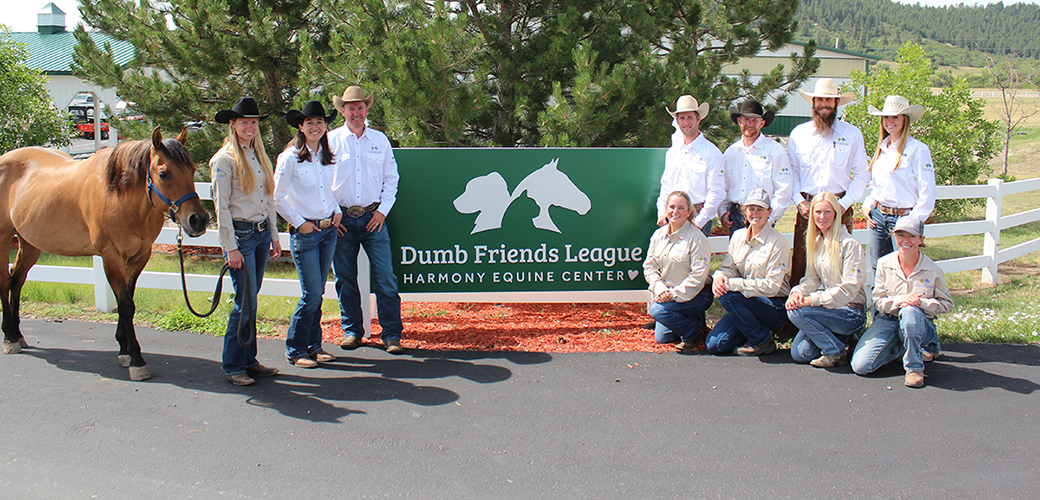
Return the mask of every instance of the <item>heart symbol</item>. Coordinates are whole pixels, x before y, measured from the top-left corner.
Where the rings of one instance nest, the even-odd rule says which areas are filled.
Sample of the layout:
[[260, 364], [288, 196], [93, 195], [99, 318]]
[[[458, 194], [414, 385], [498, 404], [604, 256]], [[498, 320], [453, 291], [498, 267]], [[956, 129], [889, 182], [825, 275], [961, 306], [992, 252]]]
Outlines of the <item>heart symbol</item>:
[[639, 271], [637, 270], [629, 270], [628, 273], [630, 280], [634, 280], [638, 275], [639, 277]]

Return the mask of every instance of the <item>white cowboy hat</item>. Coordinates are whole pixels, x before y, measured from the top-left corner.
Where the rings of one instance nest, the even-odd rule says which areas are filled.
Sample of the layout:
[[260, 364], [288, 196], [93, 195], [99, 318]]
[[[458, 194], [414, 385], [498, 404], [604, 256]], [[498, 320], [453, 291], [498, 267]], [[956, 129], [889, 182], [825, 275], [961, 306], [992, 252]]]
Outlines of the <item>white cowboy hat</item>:
[[898, 95], [890, 95], [886, 97], [883, 109], [879, 110], [872, 105], [868, 105], [868, 110], [869, 114], [877, 116], [896, 116], [901, 114], [906, 115], [909, 119], [910, 123], [913, 123], [921, 118], [926, 111], [924, 107], [920, 105], [910, 105], [907, 99]]
[[674, 112], [669, 110], [668, 111], [673, 118], [677, 118], [677, 113], [693, 111], [697, 113], [702, 120], [707, 115], [709, 108], [709, 103], [702, 103], [698, 104], [698, 101], [690, 95], [681, 95], [676, 102], [676, 109]]
[[839, 94], [839, 89], [832, 79], [828, 78], [822, 78], [817, 81], [813, 93], [809, 93], [805, 92], [800, 89], [798, 91], [801, 96], [808, 102], [812, 103], [812, 99], [816, 97], [825, 98], [838, 98], [838, 105], [843, 105], [852, 101], [855, 97], [855, 92], [848, 92], [844, 94]]

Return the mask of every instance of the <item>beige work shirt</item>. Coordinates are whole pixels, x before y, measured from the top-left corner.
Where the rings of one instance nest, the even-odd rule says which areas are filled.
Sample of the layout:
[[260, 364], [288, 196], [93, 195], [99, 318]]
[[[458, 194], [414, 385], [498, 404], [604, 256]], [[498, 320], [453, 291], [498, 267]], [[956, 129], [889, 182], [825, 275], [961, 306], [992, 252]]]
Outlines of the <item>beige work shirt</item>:
[[687, 221], [674, 233], [669, 234], [669, 225], [662, 226], [653, 233], [649, 246], [646, 259], [643, 264], [644, 276], [649, 285], [653, 298], [666, 290], [671, 290], [677, 302], [687, 302], [700, 292], [709, 278], [710, 264], [710, 245], [702, 232]]
[[730, 239], [727, 253], [721, 265], [714, 273], [714, 279], [727, 278], [727, 287], [729, 291], [740, 292], [746, 297], [786, 297], [790, 290], [790, 249], [785, 237], [768, 224], [757, 236], [751, 238], [749, 228], [739, 229]]
[[834, 309], [849, 306], [863, 308], [866, 303], [864, 285], [866, 278], [863, 246], [841, 225], [840, 230], [840, 252], [841, 264], [837, 270], [827, 264], [822, 245], [819, 245], [813, 259], [815, 269], [807, 267], [805, 275], [798, 286], [792, 288], [791, 293], [798, 292], [811, 298], [811, 305]]
[[250, 147], [242, 147], [251, 172], [256, 175], [255, 188], [251, 194], [242, 191], [240, 179], [235, 176], [235, 155], [229, 146], [223, 146], [210, 160], [213, 197], [218, 224], [218, 234], [221, 245], [226, 253], [238, 249], [232, 220], [258, 221], [268, 218], [272, 241], [278, 241], [277, 218], [274, 199], [266, 190], [266, 178], [254, 149]]
[[922, 295], [919, 307], [929, 319], [933, 320], [939, 315], [950, 311], [954, 305], [952, 298], [946, 286], [943, 272], [932, 260], [922, 253], [913, 271], [906, 277], [898, 261], [898, 252], [893, 252], [878, 259], [873, 294], [874, 306], [883, 314], [898, 315], [903, 295], [914, 293]]

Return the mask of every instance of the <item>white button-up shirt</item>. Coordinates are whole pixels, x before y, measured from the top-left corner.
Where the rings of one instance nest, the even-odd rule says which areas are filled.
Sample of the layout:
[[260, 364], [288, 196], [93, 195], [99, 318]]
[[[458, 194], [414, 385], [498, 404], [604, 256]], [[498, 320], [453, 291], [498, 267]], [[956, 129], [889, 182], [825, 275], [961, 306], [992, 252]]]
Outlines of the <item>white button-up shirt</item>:
[[801, 124], [791, 132], [788, 145], [788, 155], [793, 175], [793, 203], [797, 204], [804, 200], [802, 192], [814, 195], [824, 191], [836, 194], [844, 191], [845, 195], [838, 201], [846, 210], [862, 197], [869, 179], [868, 165], [862, 134], [859, 129], [843, 121], [835, 120], [833, 127], [827, 134], [818, 134], [812, 121]]
[[702, 132], [689, 144], [674, 145], [666, 152], [665, 169], [661, 179], [661, 189], [657, 204], [658, 218], [664, 214], [668, 195], [674, 191], [685, 191], [694, 205], [703, 203], [703, 207], [693, 221], [698, 228], [702, 228], [715, 217], [719, 207], [725, 199], [726, 191], [724, 170], [725, 166], [725, 158], [716, 146], [706, 139]]
[[329, 133], [329, 142], [336, 158], [336, 166], [332, 184], [334, 195], [338, 204], [345, 207], [356, 206], [367, 206], [379, 201], [378, 211], [384, 215], [388, 215], [396, 200], [399, 177], [396, 161], [388, 138], [381, 132], [366, 126], [360, 137], [356, 136], [346, 124]]
[[319, 220], [330, 217], [335, 213], [339, 213], [340, 209], [336, 202], [331, 189], [334, 165], [322, 165], [320, 161], [321, 149], [310, 151], [312, 160], [301, 162], [297, 159], [298, 148], [292, 147], [279, 154], [275, 173], [275, 189], [274, 196], [278, 213], [291, 225], [298, 228], [308, 220]]
[[897, 150], [898, 139], [890, 135], [885, 140], [872, 167], [870, 184], [871, 192], [864, 201], [864, 206], [871, 207], [875, 201], [892, 208], [911, 209], [910, 215], [918, 218], [923, 222], [927, 220], [934, 208], [936, 197], [936, 187], [933, 164], [929, 147], [912, 137], [908, 137], [898, 169], [892, 170], [900, 156]]
[[793, 191], [792, 176], [787, 153], [779, 142], [760, 134], [750, 147], [744, 147], [743, 137], [727, 148], [724, 155], [726, 160], [727, 203], [722, 204], [719, 215], [729, 209], [729, 204], [744, 204], [750, 191], [761, 188], [770, 194], [772, 212], [768, 220], [771, 225], [780, 219], [791, 202]]

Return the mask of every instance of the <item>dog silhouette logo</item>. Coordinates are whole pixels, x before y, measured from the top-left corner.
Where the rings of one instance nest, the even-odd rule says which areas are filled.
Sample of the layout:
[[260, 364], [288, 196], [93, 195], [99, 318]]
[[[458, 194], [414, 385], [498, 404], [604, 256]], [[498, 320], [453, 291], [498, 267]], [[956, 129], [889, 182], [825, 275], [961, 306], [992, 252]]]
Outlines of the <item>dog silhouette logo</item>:
[[591, 203], [587, 195], [578, 188], [565, 173], [558, 170], [558, 157], [525, 177], [511, 193], [505, 180], [497, 171], [471, 179], [467, 184], [464, 192], [454, 200], [453, 204], [457, 211], [463, 214], [479, 213], [470, 234], [501, 228], [503, 218], [510, 205], [522, 194], [526, 193], [528, 198], [532, 199], [540, 209], [538, 216], [531, 220], [535, 228], [561, 233], [549, 214], [550, 207], [555, 206], [574, 211], [583, 216], [591, 209]]

